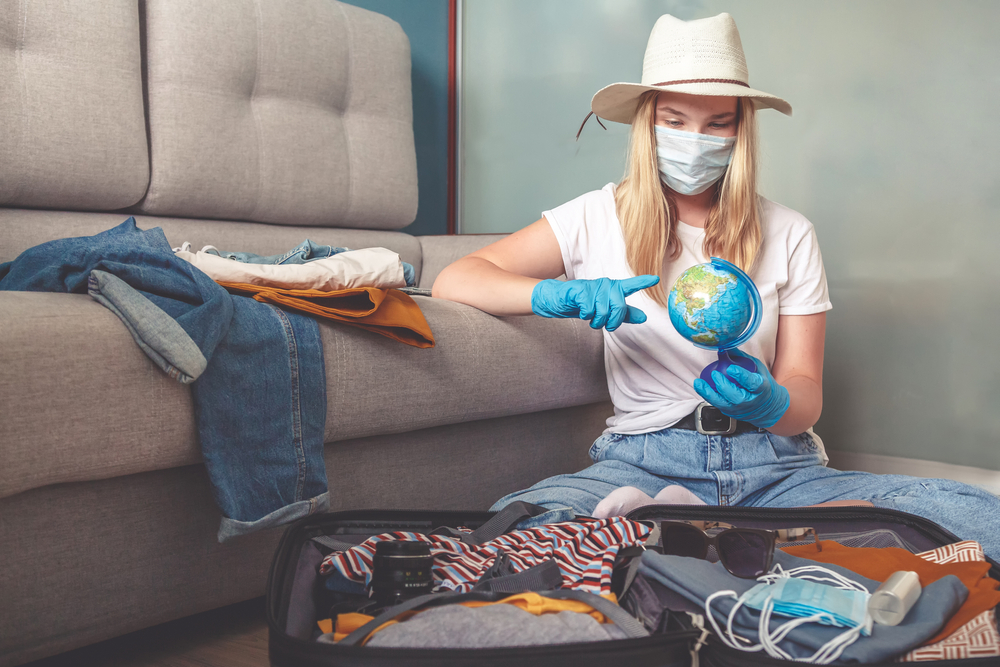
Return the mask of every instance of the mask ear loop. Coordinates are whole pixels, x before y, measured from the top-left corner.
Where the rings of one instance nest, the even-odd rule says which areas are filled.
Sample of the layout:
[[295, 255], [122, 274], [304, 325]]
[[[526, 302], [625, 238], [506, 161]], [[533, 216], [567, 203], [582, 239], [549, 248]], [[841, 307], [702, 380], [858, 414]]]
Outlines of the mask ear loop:
[[809, 617], [805, 617], [791, 620], [770, 632], [769, 628], [773, 606], [773, 597], [769, 596], [766, 600], [761, 614], [758, 628], [761, 644], [768, 655], [777, 658], [815, 664], [828, 664], [836, 660], [844, 650], [858, 639], [864, 626], [860, 625], [849, 629], [832, 639], [822, 646], [810, 657], [796, 659], [778, 646], [785, 638], [790, 631], [803, 624], [818, 621], [826, 615], [819, 613]]
[[[758, 580], [771, 584], [782, 578], [789, 578], [794, 577], [832, 585], [843, 590], [854, 590], [867, 593], [869, 592], [864, 586], [836, 572], [820, 566], [803, 566], [787, 570], [781, 568], [780, 564], [776, 564], [769, 573], [760, 576]], [[804, 575], [804, 572], [822, 572], [829, 576]]]
[[838, 659], [844, 650], [858, 639], [861, 633], [862, 625], [849, 630], [828, 642], [819, 649], [813, 657], [815, 660], [816, 664], [828, 664]]
[[[763, 650], [770, 656], [788, 660], [792, 660], [791, 656], [777, 646], [776, 643], [781, 641], [788, 632], [803, 623], [818, 620], [814, 618], [795, 619], [778, 628], [773, 634], [768, 631], [773, 603], [772, 597], [768, 597], [762, 610], [758, 630], [761, 643], [749, 646], [745, 644], [751, 644], [751, 640], [735, 634], [732, 627], [735, 616], [741, 606], [743, 606], [746, 593], [738, 597], [733, 590], [715, 592], [707, 598], [705, 604], [706, 615], [712, 625], [717, 637], [725, 644], [734, 649], [746, 652], [757, 652]], [[727, 616], [726, 633], [722, 632], [711, 612], [711, 604], [714, 599], [721, 596], [727, 596], [736, 598], [736, 602]], [[741, 646], [738, 641], [746, 643]]]
[[[747, 652], [763, 651], [772, 657], [793, 661], [792, 656], [778, 646], [790, 631], [803, 624], [817, 621], [829, 615], [820, 613], [788, 621], [771, 632], [769, 628], [774, 605], [772, 594], [766, 598], [761, 613], [758, 628], [760, 643], [749, 646], [751, 640], [735, 634], [732, 628], [733, 621], [738, 610], [744, 603], [744, 598], [749, 591], [740, 596], [731, 590], [713, 592], [705, 601], [706, 614], [718, 638], [730, 648]], [[801, 578], [830, 583], [838, 588], [868, 592], [863, 586], [831, 570], [817, 566], [804, 566], [784, 571], [779, 564], [775, 564], [772, 571], [757, 578], [760, 582], [772, 584], [780, 579], [807, 572], [821, 572], [831, 575], [827, 577], [805, 576]], [[869, 625], [867, 611], [866, 622], [847, 630], [820, 647], [811, 657], [796, 661], [817, 664], [829, 664], [838, 658], [847, 647], [857, 641], [863, 629]], [[711, 611], [711, 604], [714, 599], [723, 596], [736, 597], [736, 602], [727, 617], [726, 632], [722, 632]], [[741, 646], [737, 641], [746, 643]]]
[[[751, 640], [732, 633], [732, 622], [736, 612], [743, 604], [743, 596], [737, 596], [734, 590], [726, 590], [713, 593], [705, 601], [705, 607], [706, 615], [710, 622], [717, 637], [726, 645], [734, 649], [749, 652], [756, 652], [762, 650], [763, 646], [759, 644], [748, 646], [738, 644], [737, 640], [750, 644]], [[714, 599], [723, 596], [734, 597], [737, 601], [728, 615], [726, 633], [721, 630], [711, 611], [711, 604]]]

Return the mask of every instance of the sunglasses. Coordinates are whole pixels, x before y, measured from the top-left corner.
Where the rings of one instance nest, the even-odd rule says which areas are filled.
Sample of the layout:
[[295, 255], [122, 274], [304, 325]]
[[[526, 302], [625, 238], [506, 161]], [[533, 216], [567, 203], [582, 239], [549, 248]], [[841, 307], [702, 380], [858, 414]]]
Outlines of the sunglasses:
[[[663, 554], [705, 559], [709, 552], [710, 547], [714, 547], [719, 560], [728, 572], [740, 578], [756, 578], [769, 571], [772, 564], [775, 543], [808, 542], [810, 534], [818, 550], [822, 549], [815, 530], [809, 527], [770, 530], [734, 527], [720, 522], [700, 522], [660, 521], [660, 544]], [[720, 532], [710, 536], [706, 531], [721, 528]]]

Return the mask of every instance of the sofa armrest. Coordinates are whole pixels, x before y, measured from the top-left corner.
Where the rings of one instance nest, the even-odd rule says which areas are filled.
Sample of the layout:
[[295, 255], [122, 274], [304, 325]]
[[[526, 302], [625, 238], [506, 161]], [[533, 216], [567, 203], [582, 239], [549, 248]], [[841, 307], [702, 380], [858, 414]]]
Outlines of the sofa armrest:
[[457, 235], [423, 236], [417, 237], [420, 242], [422, 253], [422, 267], [417, 285], [422, 288], [431, 288], [436, 278], [443, 269], [453, 262], [479, 249], [504, 238], [507, 234], [477, 234], [475, 235]]

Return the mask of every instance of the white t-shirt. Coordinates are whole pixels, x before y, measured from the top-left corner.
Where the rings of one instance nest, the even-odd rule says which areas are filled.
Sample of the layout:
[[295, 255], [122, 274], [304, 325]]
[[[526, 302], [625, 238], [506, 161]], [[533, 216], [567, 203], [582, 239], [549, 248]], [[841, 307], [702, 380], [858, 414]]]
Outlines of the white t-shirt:
[[[671, 323], [667, 311], [641, 291], [626, 298], [628, 304], [642, 309], [649, 319], [643, 324], [624, 324], [613, 332], [604, 331], [606, 373], [616, 414], [607, 421], [608, 431], [628, 435], [665, 429], [692, 412], [702, 400], [692, 386], [703, 368], [717, 359], [717, 353], [696, 347], [678, 334]], [[763, 311], [759, 330], [740, 350], [764, 361], [770, 369], [774, 363], [778, 315], [810, 315], [831, 309], [824, 268], [814, 228], [806, 218], [794, 211], [762, 198], [762, 253], [752, 277], [762, 297]], [[634, 275], [627, 262], [623, 235], [615, 206], [613, 182], [601, 190], [590, 192], [543, 214], [554, 231], [561, 250], [567, 279], [628, 278]], [[683, 249], [676, 261], [665, 260], [662, 283], [667, 293], [682, 271], [711, 259], [703, 253], [704, 230], [679, 222], [676, 230]]]

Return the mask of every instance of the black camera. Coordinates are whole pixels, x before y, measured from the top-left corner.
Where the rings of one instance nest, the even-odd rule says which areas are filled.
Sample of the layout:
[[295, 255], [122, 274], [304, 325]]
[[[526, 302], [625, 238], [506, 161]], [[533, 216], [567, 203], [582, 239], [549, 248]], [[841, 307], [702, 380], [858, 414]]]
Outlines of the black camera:
[[430, 545], [425, 542], [395, 541], [384, 541], [376, 543], [371, 584], [372, 596], [379, 606], [392, 606], [411, 598], [431, 592], [433, 587], [432, 570], [433, 558], [430, 552]]

